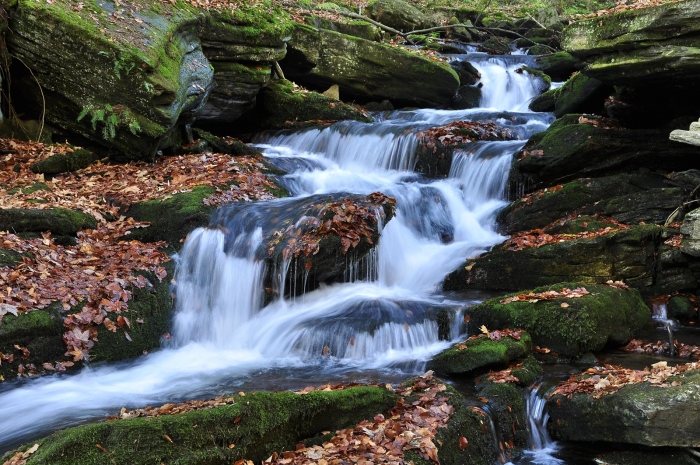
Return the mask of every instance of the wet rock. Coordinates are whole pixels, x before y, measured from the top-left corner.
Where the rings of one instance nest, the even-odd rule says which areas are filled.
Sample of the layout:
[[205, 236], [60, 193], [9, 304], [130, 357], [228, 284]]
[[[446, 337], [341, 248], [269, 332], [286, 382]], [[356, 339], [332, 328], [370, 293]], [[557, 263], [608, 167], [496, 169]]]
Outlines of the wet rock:
[[700, 45], [700, 3], [694, 0], [687, 2], [668, 4], [642, 9], [635, 9], [573, 23], [564, 30], [562, 37], [562, 48], [587, 63], [584, 73], [606, 83], [634, 86], [656, 84], [667, 86], [672, 82], [684, 81], [689, 82], [696, 80], [700, 75], [700, 63], [698, 52]]
[[469, 260], [461, 267], [446, 278], [444, 288], [450, 290], [466, 289], [513, 290], [524, 289], [567, 281], [586, 282], [591, 283], [621, 280], [638, 289], [646, 296], [654, 292], [656, 250], [660, 241], [662, 228], [651, 225], [639, 225], [626, 230], [615, 231], [593, 238], [556, 242], [537, 248], [531, 247], [520, 250], [506, 250], [502, 247], [496, 247], [490, 252]]
[[352, 106], [318, 93], [305, 91], [296, 88], [292, 82], [285, 80], [275, 80], [263, 90], [260, 96], [260, 101], [267, 115], [267, 125], [274, 129], [288, 128], [319, 121], [328, 122], [334, 122], [342, 120], [356, 120], [366, 122], [372, 122], [371, 118], [366, 114]]
[[670, 448], [652, 448], [654, 449], [636, 450], [626, 450], [603, 453], [598, 456], [605, 463], [609, 465], [700, 465], [700, 460], [692, 455], [689, 451], [680, 449]]
[[[578, 393], [569, 398], [558, 394], [547, 401], [550, 416], [549, 430], [554, 439], [591, 442], [595, 441], [636, 444], [650, 446], [699, 447], [700, 440], [697, 434], [700, 428], [700, 371], [687, 371], [683, 376], [677, 376], [670, 379], [667, 386], [661, 387], [645, 382], [624, 386], [617, 392], [605, 395], [597, 399], [590, 395]], [[670, 385], [675, 380], [678, 385]]]
[[487, 400], [487, 405], [493, 418], [497, 434], [501, 441], [512, 446], [508, 453], [515, 455], [520, 453], [523, 449], [528, 447], [528, 435], [527, 430], [528, 426], [526, 414], [526, 406], [522, 389], [512, 383], [498, 383], [482, 379], [477, 385], [479, 395]]
[[486, 40], [479, 45], [479, 48], [484, 51], [491, 54], [509, 54], [511, 50], [511, 44], [509, 39], [497, 36], [493, 36]]
[[480, 80], [481, 76], [480, 72], [468, 61], [456, 61], [451, 63], [451, 67], [456, 71], [462, 86], [468, 86], [476, 84]]
[[442, 375], [454, 375], [465, 374], [478, 369], [506, 366], [512, 361], [526, 355], [532, 349], [532, 340], [526, 332], [522, 332], [518, 340], [509, 336], [505, 336], [497, 340], [493, 340], [485, 336], [475, 339], [471, 339], [456, 344], [432, 358], [427, 367]]
[[467, 313], [470, 317], [467, 327], [467, 333], [477, 332], [483, 324], [491, 331], [501, 328], [522, 328], [530, 334], [533, 344], [549, 349], [563, 357], [576, 358], [590, 351], [599, 351], [607, 345], [619, 346], [625, 344], [649, 322], [651, 313], [635, 289], [619, 289], [611, 286], [579, 283], [561, 283], [555, 285], [537, 288], [530, 292], [559, 291], [564, 288], [573, 289], [583, 287], [590, 293], [574, 298], [560, 297], [549, 300], [515, 301], [505, 300], [512, 296], [529, 293], [524, 291], [495, 298], [468, 309]]
[[222, 138], [203, 130], [195, 128], [191, 131], [193, 131], [194, 136], [204, 142], [204, 147], [200, 146], [196, 146], [196, 151], [192, 151], [191, 153], [201, 153], [207, 149], [215, 153], [222, 153], [236, 156], [255, 155], [261, 155], [261, 152], [257, 149], [236, 139], [226, 138]]
[[687, 322], [696, 318], [698, 313], [693, 300], [686, 296], [678, 295], [679, 296], [674, 296], [669, 299], [667, 305], [667, 310], [669, 318], [675, 319], [683, 322]]
[[55, 236], [75, 236], [78, 231], [82, 229], [91, 229], [97, 227], [97, 220], [92, 216], [86, 213], [79, 211], [60, 208], [52, 208], [39, 210], [31, 209], [20, 209], [12, 208], [10, 209], [0, 209], [0, 230], [17, 232], [18, 233], [39, 233], [47, 231], [51, 231]]
[[385, 412], [396, 403], [397, 395], [390, 391], [377, 387], [355, 387], [334, 391], [314, 391], [301, 395], [291, 392], [263, 392], [249, 393], [231, 403], [211, 408], [149, 418], [130, 418], [78, 426], [60, 431], [40, 441], [41, 445], [27, 463], [75, 464], [79, 462], [94, 463], [102, 461], [103, 455], [95, 458], [96, 441], [109, 452], [111, 459], [117, 463], [145, 463], [178, 462], [191, 464], [216, 462], [232, 463], [240, 459], [263, 461], [274, 452], [293, 449], [298, 442], [326, 431], [352, 427], [361, 420], [373, 418], [377, 413]]
[[516, 154], [517, 159], [512, 168], [510, 182], [525, 187], [527, 191], [548, 187], [580, 177], [608, 175], [629, 170], [630, 166], [655, 170], [681, 170], [694, 168], [698, 150], [693, 147], [679, 144], [669, 141], [663, 131], [653, 130], [635, 130], [617, 129], [608, 125], [593, 116], [568, 115], [554, 122], [546, 131], [532, 136], [520, 153]]
[[475, 108], [479, 106], [482, 94], [481, 88], [477, 86], [461, 86], [452, 100], [450, 104], [450, 108], [455, 110]]
[[547, 91], [537, 97], [530, 103], [529, 108], [534, 111], [553, 111], [556, 117], [560, 117], [570, 113], [581, 113], [586, 112], [591, 113], [600, 112], [603, 107], [603, 102], [606, 96], [609, 95], [610, 89], [599, 81], [588, 77], [584, 74], [578, 73], [568, 80], [562, 87]]
[[326, 30], [319, 30], [303, 25], [296, 25], [289, 42], [287, 56], [280, 64], [287, 78], [314, 90], [324, 90], [335, 84], [339, 85], [341, 95], [346, 99], [363, 102], [388, 99], [395, 105], [433, 107], [447, 104], [460, 86], [456, 73], [449, 66], [440, 64], [398, 48]]

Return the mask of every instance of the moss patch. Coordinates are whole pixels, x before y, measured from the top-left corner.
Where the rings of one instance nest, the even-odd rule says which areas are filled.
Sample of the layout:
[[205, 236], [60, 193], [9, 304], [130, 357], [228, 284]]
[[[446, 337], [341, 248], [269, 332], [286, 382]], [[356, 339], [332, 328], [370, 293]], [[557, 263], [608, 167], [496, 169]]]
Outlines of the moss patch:
[[73, 236], [81, 229], [94, 229], [97, 225], [97, 220], [90, 215], [79, 211], [60, 208], [52, 208], [41, 210], [17, 209], [4, 209], [0, 210], [0, 230], [16, 232], [38, 232], [51, 231], [54, 235], [61, 236]]

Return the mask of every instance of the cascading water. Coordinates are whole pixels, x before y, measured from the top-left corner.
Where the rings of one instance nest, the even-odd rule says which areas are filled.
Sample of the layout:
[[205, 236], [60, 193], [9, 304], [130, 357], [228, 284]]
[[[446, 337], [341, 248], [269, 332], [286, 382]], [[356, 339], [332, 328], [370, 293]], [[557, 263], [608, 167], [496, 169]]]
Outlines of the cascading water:
[[557, 450], [557, 445], [550, 437], [547, 431], [547, 423], [549, 416], [545, 411], [546, 398], [541, 395], [540, 386], [536, 386], [529, 389], [526, 394], [526, 408], [528, 439], [530, 450], [524, 452], [523, 456], [517, 461], [517, 465], [561, 465], [565, 463], [563, 460], [558, 458], [553, 455]]
[[[425, 361], [450, 343], [439, 339], [439, 327], [433, 316], [437, 308], [455, 312], [466, 302], [450, 302], [437, 293], [441, 280], [468, 257], [479, 254], [504, 239], [493, 230], [496, 211], [504, 205], [503, 193], [512, 156], [532, 133], [545, 129], [552, 119], [551, 115], [522, 112], [527, 100], [536, 94], [536, 81], [513, 71], [501, 72], [502, 63], [478, 62], [484, 81], [484, 104], [491, 108], [458, 111], [420, 110], [380, 114], [375, 123], [342, 122], [323, 129], [261, 137], [257, 142], [272, 163], [291, 172], [282, 179], [295, 198], [221, 208], [211, 227], [195, 230], [185, 243], [178, 260], [173, 339], [169, 346], [134, 362], [85, 369], [77, 375], [47, 377], [18, 384], [5, 384], [0, 395], [0, 451], [65, 426], [101, 417], [124, 406], [129, 408], [219, 394], [225, 390], [290, 388], [337, 379], [378, 378], [392, 383], [422, 370]], [[347, 269], [347, 282], [326, 286], [292, 299], [278, 299], [264, 306], [263, 280], [268, 270], [260, 254], [262, 238], [269, 218], [276, 218], [306, 199], [341, 192], [364, 195], [378, 191], [397, 199], [397, 214], [381, 230], [381, 241], [359, 269]], [[419, 131], [458, 120], [491, 121], [513, 130], [522, 140], [506, 142], [480, 142], [455, 154], [451, 172], [446, 179], [428, 180], [413, 172]], [[283, 286], [290, 262], [273, 263], [278, 285]], [[450, 338], [459, 336], [459, 322], [450, 327]]]

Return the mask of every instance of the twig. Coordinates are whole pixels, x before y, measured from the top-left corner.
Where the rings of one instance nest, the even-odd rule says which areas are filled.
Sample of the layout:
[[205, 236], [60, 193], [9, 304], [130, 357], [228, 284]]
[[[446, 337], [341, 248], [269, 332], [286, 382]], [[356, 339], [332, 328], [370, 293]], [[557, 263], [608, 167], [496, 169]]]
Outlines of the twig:
[[12, 57], [16, 59], [24, 65], [30, 73], [36, 82], [40, 92], [42, 99], [42, 109], [41, 122], [39, 132], [37, 136], [37, 141], [40, 141], [43, 132], [46, 112], [46, 102], [42, 87], [38, 80], [34, 74], [31, 68], [27, 66], [25, 62], [19, 57], [14, 56]]
[[527, 12], [527, 17], [536, 23], [539, 27], [543, 29], [548, 29], [544, 26], [538, 21], [528, 13]]
[[276, 61], [274, 61], [274, 69], [277, 75], [280, 79], [284, 80], [286, 79], [282, 70], [278, 62]]

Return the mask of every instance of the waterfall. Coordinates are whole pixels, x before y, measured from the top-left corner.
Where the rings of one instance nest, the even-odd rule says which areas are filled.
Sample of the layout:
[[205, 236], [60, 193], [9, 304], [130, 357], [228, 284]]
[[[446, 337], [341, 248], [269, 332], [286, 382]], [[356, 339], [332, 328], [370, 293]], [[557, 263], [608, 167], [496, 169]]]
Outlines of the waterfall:
[[[522, 111], [535, 88], [525, 91], [520, 78], [532, 80], [509, 70], [510, 80], [489, 77], [501, 63], [477, 63], [482, 69], [487, 108], [460, 111], [430, 110], [397, 111], [378, 115], [376, 123], [340, 122], [326, 128], [261, 135], [255, 141], [271, 163], [290, 172], [281, 180], [294, 196], [290, 199], [227, 205], [215, 212], [209, 227], [191, 232], [177, 259], [172, 343], [135, 361], [84, 369], [75, 375], [54, 375], [0, 388], [0, 451], [54, 430], [104, 416], [119, 409], [218, 395], [223, 391], [247, 389], [283, 389], [333, 380], [376, 379], [394, 383], [420, 372], [427, 360], [452, 342], [440, 339], [437, 316], [441, 311], [454, 317], [447, 337], [454, 339], [460, 334], [462, 302], [452, 302], [439, 293], [442, 279], [469, 257], [483, 252], [504, 239], [494, 228], [495, 214], [505, 204], [503, 193], [512, 156], [531, 134], [545, 129], [554, 117]], [[264, 276], [273, 274], [280, 287], [297, 261], [268, 262], [264, 239], [275, 223], [304, 220], [293, 215], [305, 202], [336, 195], [365, 195], [378, 191], [397, 199], [396, 216], [381, 229], [381, 241], [359, 266], [347, 268], [345, 282], [332, 284], [292, 298], [278, 298], [264, 305]], [[456, 153], [447, 179], [427, 179], [413, 172], [421, 130], [463, 120], [490, 121], [513, 130], [521, 140], [505, 142], [478, 142]]]
[[542, 394], [540, 390], [540, 386], [533, 386], [526, 393], [526, 409], [528, 440], [531, 450], [525, 451], [523, 455], [516, 463], [519, 465], [560, 465], [566, 463], [553, 455], [557, 450], [557, 443], [552, 441], [547, 431], [547, 424], [549, 416], [545, 411], [546, 399]]

